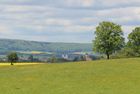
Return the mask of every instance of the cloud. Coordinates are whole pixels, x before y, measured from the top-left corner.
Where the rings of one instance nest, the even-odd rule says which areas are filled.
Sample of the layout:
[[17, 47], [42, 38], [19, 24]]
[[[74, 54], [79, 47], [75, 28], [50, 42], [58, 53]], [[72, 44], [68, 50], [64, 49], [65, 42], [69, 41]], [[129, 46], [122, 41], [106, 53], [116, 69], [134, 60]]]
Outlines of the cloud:
[[0, 25], [0, 34], [10, 34], [11, 33], [10, 29], [3, 25]]
[[99, 22], [106, 21], [111, 21], [117, 23], [121, 25], [124, 31], [126, 37], [132, 30], [134, 28], [140, 24], [140, 1], [138, 0], [124, 0], [120, 1], [116, 0], [38, 0], [0, 0], [0, 30], [1, 38], [13, 38], [18, 37], [21, 39], [38, 40], [43, 41], [73, 42], [73, 41], [80, 42], [91, 42], [92, 40], [95, 29]]
[[91, 7], [93, 5], [94, 1], [95, 0], [67, 0], [65, 1], [64, 1], [68, 7]]

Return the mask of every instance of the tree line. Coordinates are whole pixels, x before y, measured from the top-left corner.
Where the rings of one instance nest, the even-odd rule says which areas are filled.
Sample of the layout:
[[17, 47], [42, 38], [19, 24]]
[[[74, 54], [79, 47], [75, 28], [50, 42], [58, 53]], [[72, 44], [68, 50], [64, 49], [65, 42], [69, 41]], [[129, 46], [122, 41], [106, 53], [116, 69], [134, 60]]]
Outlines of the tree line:
[[100, 23], [99, 24], [96, 28], [95, 35], [95, 39], [93, 41], [93, 51], [95, 51], [101, 54], [105, 54], [107, 59], [111, 59], [110, 58], [111, 55], [131, 57], [138, 56], [139, 58], [140, 54], [140, 27], [135, 27], [135, 28], [128, 36], [128, 42], [125, 42], [124, 33], [121, 27], [122, 26], [115, 23], [111, 22], [104, 21]]

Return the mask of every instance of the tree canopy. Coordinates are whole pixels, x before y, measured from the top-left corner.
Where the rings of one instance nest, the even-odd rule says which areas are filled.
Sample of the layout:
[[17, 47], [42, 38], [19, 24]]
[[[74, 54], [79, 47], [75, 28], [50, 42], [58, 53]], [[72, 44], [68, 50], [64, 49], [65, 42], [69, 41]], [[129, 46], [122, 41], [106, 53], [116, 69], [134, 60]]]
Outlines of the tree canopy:
[[18, 56], [16, 52], [13, 52], [9, 54], [8, 54], [7, 58], [8, 56], [8, 61], [10, 61], [12, 66], [13, 64], [13, 63], [18, 61]]
[[101, 22], [99, 25], [99, 26], [96, 27], [95, 36], [96, 34], [95, 40], [93, 40], [94, 47], [93, 50], [97, 52], [106, 54], [108, 60], [110, 56], [110, 55], [116, 52], [116, 51], [121, 49], [124, 45], [123, 30], [122, 32], [121, 26], [112, 22], [108, 22], [104, 21], [105, 22]]
[[129, 35], [128, 38], [129, 42], [128, 40], [128, 47], [130, 47], [132, 49], [136, 56], [140, 56], [140, 27], [136, 27]]

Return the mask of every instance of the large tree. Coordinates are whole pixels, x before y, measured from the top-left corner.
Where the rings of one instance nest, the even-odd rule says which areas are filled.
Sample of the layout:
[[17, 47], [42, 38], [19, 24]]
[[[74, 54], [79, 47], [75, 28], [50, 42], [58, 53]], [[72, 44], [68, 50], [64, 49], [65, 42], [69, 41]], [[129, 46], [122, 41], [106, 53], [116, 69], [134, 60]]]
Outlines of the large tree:
[[140, 56], [140, 27], [136, 27], [129, 35], [128, 38], [129, 42], [128, 40], [128, 47], [130, 47], [133, 51], [135, 54], [135, 56]]
[[107, 58], [108, 59], [109, 59], [111, 54], [115, 53], [116, 51], [121, 49], [124, 45], [124, 42], [123, 33], [120, 25], [116, 24], [112, 22], [108, 22], [104, 21], [105, 22], [101, 22], [99, 25], [99, 26], [96, 27], [95, 36], [96, 34], [95, 40], [93, 40], [94, 48], [93, 47], [94, 51], [101, 53], [106, 54]]
[[18, 56], [16, 52], [13, 52], [7, 55], [8, 61], [12, 62], [11, 63], [11, 65], [14, 65], [12, 64], [18, 61]]

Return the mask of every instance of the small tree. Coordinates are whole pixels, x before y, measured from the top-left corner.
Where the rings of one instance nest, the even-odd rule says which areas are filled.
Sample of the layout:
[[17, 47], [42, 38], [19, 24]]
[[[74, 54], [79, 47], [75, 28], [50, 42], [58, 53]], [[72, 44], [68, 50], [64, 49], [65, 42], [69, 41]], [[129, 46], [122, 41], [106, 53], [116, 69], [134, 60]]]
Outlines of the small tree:
[[128, 37], [128, 41], [129, 39], [128, 44], [129, 49], [130, 48], [134, 51], [135, 55], [136, 56], [140, 56], [140, 27], [137, 27], [133, 30], [134, 31], [130, 33]]
[[29, 61], [33, 62], [34, 60], [33, 54], [32, 56], [31, 54], [28, 58]]
[[97, 52], [106, 54], [107, 58], [108, 59], [109, 59], [111, 54], [115, 53], [116, 51], [121, 49], [124, 45], [124, 41], [123, 34], [121, 27], [121, 26], [111, 22], [103, 22], [98, 25], [100, 26], [97, 26], [95, 33], [96, 36], [94, 41], [93, 42], [93, 46], [94, 46], [93, 50]]
[[13, 52], [7, 55], [7, 57], [9, 62], [11, 62], [11, 65], [14, 65], [12, 64], [18, 61], [18, 56], [16, 52]]
[[50, 62], [53, 63], [55, 63], [57, 59], [55, 58], [57, 57], [53, 56], [50, 58]]

